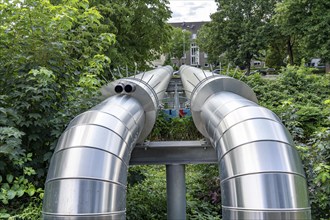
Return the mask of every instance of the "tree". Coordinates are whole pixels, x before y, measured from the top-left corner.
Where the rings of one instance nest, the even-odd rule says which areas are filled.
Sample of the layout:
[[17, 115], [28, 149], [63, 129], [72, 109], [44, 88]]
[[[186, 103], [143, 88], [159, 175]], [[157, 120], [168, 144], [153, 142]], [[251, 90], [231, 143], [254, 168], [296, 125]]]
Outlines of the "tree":
[[203, 25], [201, 29], [198, 30], [198, 32], [196, 42], [202, 51], [204, 51], [208, 53], [208, 59], [209, 63], [215, 63], [218, 61], [218, 57], [221, 55], [221, 51], [217, 51], [219, 50], [214, 48], [216, 48], [218, 44], [216, 39], [217, 37], [217, 33], [213, 33], [213, 28], [215, 28], [215, 22], [211, 22]]
[[179, 28], [172, 28], [171, 33], [171, 39], [168, 43], [168, 44], [164, 46], [164, 51], [169, 54], [170, 57], [173, 57], [176, 58], [180, 63], [180, 59], [184, 59], [183, 57], [187, 50], [188, 51], [189, 50], [191, 42], [191, 33], [190, 31]]
[[[75, 76], [79, 78], [79, 74], [90, 70], [90, 64], [101, 61], [98, 59], [104, 59], [105, 63], [110, 61], [108, 57], [104, 57], [96, 56], [104, 53], [115, 41], [115, 35], [111, 32], [100, 32], [99, 29], [102, 17], [98, 11], [94, 8], [89, 6], [88, 1], [67, 1], [62, 5], [53, 6], [49, 1], [28, 1], [22, 3], [19, 1], [5, 1], [1, 6], [1, 30], [0, 37], [1, 43], [0, 47], [1, 51], [0, 56], [0, 69], [2, 73], [8, 73], [11, 75], [18, 72], [26, 72], [34, 68], [42, 66], [54, 71], [65, 79]], [[8, 80], [6, 77], [1, 80]]]
[[286, 48], [287, 44], [286, 38], [282, 36], [282, 35], [277, 29], [273, 29], [272, 32], [272, 38], [270, 39], [266, 54], [266, 59], [265, 61], [268, 67], [270, 67], [275, 68], [279, 70], [281, 67], [286, 65], [287, 61], [287, 52]]
[[[287, 54], [289, 58], [289, 62], [292, 66], [296, 63], [295, 54], [294, 50], [297, 50], [298, 46], [302, 39], [303, 35], [303, 31], [305, 24], [301, 22], [302, 17], [306, 15], [300, 7], [306, 7], [306, 5], [302, 5], [302, 1], [298, 2], [293, 0], [291, 4], [289, 1], [283, 1], [277, 4], [275, 9], [276, 13], [272, 20], [274, 24], [274, 28], [278, 29], [280, 36], [286, 43]], [[297, 62], [301, 62], [298, 59]], [[299, 52], [297, 51], [297, 55]]]
[[[247, 75], [250, 71], [250, 63], [252, 58], [258, 58], [260, 51], [266, 48], [269, 38], [269, 34], [272, 27], [269, 21], [271, 19], [276, 0], [269, 1], [255, 0], [251, 1], [231, 0], [230, 1], [218, 0], [219, 7], [217, 12], [211, 16], [212, 21], [204, 26], [200, 32], [203, 39], [199, 41], [200, 47], [206, 49], [206, 52], [213, 58], [218, 57], [223, 53], [237, 65], [242, 65], [247, 67]], [[202, 41], [208, 36], [211, 40]]]
[[307, 0], [296, 1], [292, 0], [284, 0], [276, 5], [276, 14], [274, 18], [275, 23], [280, 30], [282, 34], [288, 38], [288, 50], [290, 58], [290, 64], [294, 63], [292, 48], [294, 45], [294, 40], [299, 38], [300, 40], [306, 47], [309, 57], [320, 57], [326, 62], [330, 62], [330, 41], [329, 37], [330, 33], [329, 25], [330, 21], [330, 16], [329, 12], [330, 8], [330, 2], [326, 0], [319, 0], [315, 1]]
[[10, 211], [17, 214], [20, 207], [24, 210], [30, 201], [40, 201], [43, 195], [42, 188], [44, 184], [47, 167], [57, 140], [71, 118], [94, 105], [97, 100], [98, 91], [101, 83], [101, 76], [111, 60], [104, 53], [115, 41], [115, 36], [110, 32], [100, 32], [100, 21], [102, 17], [99, 12], [86, 1], [67, 1], [63, 4], [53, 5], [49, 1], [17, 0], [9, 0], [0, 2], [0, 104], [0, 218], [10, 216]]
[[91, 4], [96, 7], [103, 17], [102, 28], [105, 32], [113, 31], [116, 36], [116, 43], [106, 51], [106, 55], [112, 59], [111, 68], [123, 67], [127, 66], [132, 67], [136, 65], [141, 68], [146, 68], [147, 63], [156, 59], [162, 52], [162, 46], [167, 43], [170, 38], [170, 26], [167, 22], [171, 15], [167, 0], [138, 0], [134, 1], [128, 0], [109, 0], [105, 1], [97, 0], [91, 0]]

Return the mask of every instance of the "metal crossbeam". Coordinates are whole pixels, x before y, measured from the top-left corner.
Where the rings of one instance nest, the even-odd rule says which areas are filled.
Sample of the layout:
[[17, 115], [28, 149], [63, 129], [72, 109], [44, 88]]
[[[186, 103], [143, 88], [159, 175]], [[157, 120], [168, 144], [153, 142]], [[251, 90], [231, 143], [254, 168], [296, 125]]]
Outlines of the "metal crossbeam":
[[166, 141], [144, 142], [146, 143], [136, 145], [132, 153], [130, 161], [130, 165], [160, 164], [206, 164], [217, 163], [217, 157], [216, 152], [212, 146], [208, 142], [204, 140], [198, 141]]
[[177, 91], [179, 92], [183, 92], [184, 91], [182, 83], [181, 78], [172, 78], [169, 83], [167, 88], [166, 92], [175, 92], [175, 88], [177, 87]]

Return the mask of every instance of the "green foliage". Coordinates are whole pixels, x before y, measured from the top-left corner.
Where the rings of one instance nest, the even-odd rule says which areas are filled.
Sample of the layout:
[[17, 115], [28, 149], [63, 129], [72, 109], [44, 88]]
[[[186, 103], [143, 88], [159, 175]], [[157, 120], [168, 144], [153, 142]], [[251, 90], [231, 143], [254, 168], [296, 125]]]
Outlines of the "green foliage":
[[308, 145], [304, 145], [297, 146], [297, 148], [303, 161], [304, 167], [306, 172], [306, 176], [308, 181], [308, 186], [310, 197], [310, 201], [312, 209], [313, 219], [329, 219], [330, 215], [330, 203], [329, 199], [330, 193], [330, 163], [329, 165], [330, 157], [330, 131], [329, 127], [327, 128], [322, 128], [318, 131], [314, 133], [307, 144]]
[[[285, 0], [279, 2], [276, 6], [276, 14], [274, 18], [274, 22], [284, 37], [285, 36], [290, 38], [291, 46], [299, 46], [303, 45], [303, 50], [307, 50], [306, 53], [311, 57], [322, 57], [326, 62], [330, 60], [329, 50], [330, 46], [329, 35], [330, 34], [328, 26], [330, 19], [329, 13], [330, 5], [329, 1], [319, 0], [315, 1], [309, 0], [299, 1], [289, 0]], [[300, 53], [304, 53], [300, 48]]]
[[[25, 166], [27, 162], [32, 161], [32, 153], [28, 153], [27, 155], [24, 154], [20, 157], [14, 157], [13, 163], [15, 170], [12, 167], [11, 171], [14, 173], [7, 173], [7, 176], [0, 175], [0, 216], [7, 217], [11, 219], [25, 219], [24, 216], [28, 216], [29, 219], [36, 215], [40, 216], [41, 207], [41, 203], [44, 193], [42, 188], [36, 188], [36, 187], [31, 180], [36, 175], [36, 171], [31, 167]], [[25, 209], [25, 204], [23, 203], [20, 208], [16, 207], [15, 200], [26, 201], [28, 206]], [[38, 201], [39, 207], [39, 212], [35, 208], [31, 208], [31, 206], [35, 206], [36, 203], [33, 201]], [[27, 214], [27, 210], [30, 207], [32, 213]], [[13, 210], [7, 209], [4, 207], [11, 207], [13, 205]], [[22, 208], [22, 215], [19, 213]]]
[[[318, 75], [312, 74], [312, 69], [304, 67], [303, 65], [299, 67], [295, 66], [289, 66], [281, 70], [278, 78], [274, 80], [263, 79], [257, 75], [241, 78], [248, 83], [254, 90], [257, 95], [260, 104], [275, 112], [282, 120], [289, 129], [295, 138], [300, 136], [304, 141], [308, 140], [313, 133], [320, 127], [325, 127], [330, 125], [327, 119], [329, 116], [329, 106], [325, 104], [329, 97], [329, 93], [330, 79], [329, 75]], [[297, 130], [302, 129], [301, 132]]]
[[[165, 166], [135, 166], [130, 168], [130, 173], [137, 172], [143, 173], [144, 177], [142, 181], [137, 182], [133, 184], [128, 184], [127, 201], [127, 219], [166, 219], [166, 183], [165, 179], [166, 177]], [[190, 165], [186, 167], [186, 178], [187, 190], [186, 194], [187, 200], [187, 219], [219, 219], [220, 209], [220, 184], [218, 176], [218, 168], [214, 165]]]
[[186, 169], [186, 180], [187, 190], [186, 194], [187, 200], [187, 219], [212, 219], [216, 220], [221, 218], [221, 205], [220, 184], [219, 173], [217, 165], [188, 165]]
[[165, 52], [169, 54], [169, 58], [173, 57], [179, 60], [182, 58], [184, 53], [189, 50], [191, 43], [191, 38], [190, 40], [191, 34], [192, 33], [188, 30], [182, 30], [182, 28], [172, 28], [171, 33], [171, 39], [168, 44], [168, 45], [165, 46]]
[[[127, 198], [127, 219], [166, 219], [166, 190], [165, 171], [164, 166], [138, 166], [130, 168], [128, 180], [129, 184]], [[218, 214], [221, 214], [220, 205], [220, 185], [217, 166], [213, 165], [190, 165], [186, 167], [187, 199], [187, 219], [220, 219]], [[177, 118], [169, 119], [165, 113], [160, 112], [155, 125], [148, 139], [152, 141], [169, 140], [195, 140], [203, 138], [196, 128], [191, 117]]]
[[[143, 181], [136, 184], [129, 184], [127, 194], [127, 219], [142, 219], [166, 219], [166, 186], [165, 175], [166, 177], [164, 166], [142, 166], [138, 167], [140, 172], [145, 176]], [[130, 168], [130, 172], [137, 169], [137, 166]]]
[[176, 118], [169, 118], [165, 113], [161, 112], [160, 112], [158, 116], [154, 127], [151, 133], [148, 138], [150, 140], [156, 141], [165, 140], [169, 141], [170, 140], [195, 140], [202, 139], [203, 137], [198, 131], [195, 126], [191, 116], [190, 117]]
[[102, 17], [96, 9], [89, 6], [87, 1], [65, 1], [63, 5], [53, 5], [47, 1], [20, 1], [5, 1], [1, 5], [1, 27], [2, 31], [0, 32], [1, 48], [0, 58], [2, 73], [11, 75], [28, 71], [34, 68], [42, 66], [55, 72], [60, 72], [63, 79], [69, 79], [71, 73], [83, 73], [91, 58], [109, 48], [114, 42], [114, 35], [109, 32], [99, 33], [99, 28]]
[[38, 219], [42, 219], [41, 213], [42, 209], [42, 199], [38, 198], [34, 198], [29, 202], [27, 207], [24, 207], [24, 205], [21, 206], [22, 211], [18, 210], [12, 215], [9, 214], [4, 212], [4, 214], [0, 209], [0, 218], [5, 218], [9, 220], [28, 220], [32, 219], [36, 220]]
[[287, 43], [283, 37], [275, 34], [273, 34], [274, 40], [272, 40], [267, 50], [266, 59], [265, 61], [268, 67], [277, 69], [278, 70], [286, 64], [285, 60], [287, 55], [286, 48], [287, 45], [285, 44]]
[[329, 219], [330, 215], [329, 211], [330, 204], [329, 200], [330, 194], [330, 183], [329, 179], [330, 173], [329, 169], [330, 153], [330, 129], [330, 103], [329, 99], [330, 95], [330, 75], [318, 75], [312, 74], [312, 70], [303, 66], [290, 66], [282, 69], [279, 77], [274, 80], [266, 80], [257, 75], [243, 78], [254, 90], [258, 97], [260, 104], [274, 111], [281, 119], [292, 135], [302, 159], [307, 178], [313, 219]]
[[[167, 22], [171, 15], [167, 0], [137, 0], [133, 1], [127, 0], [109, 0], [105, 1], [95, 0], [91, 0], [91, 5], [96, 7], [104, 19], [101, 22], [101, 30], [104, 32], [110, 32], [116, 34], [116, 43], [110, 48], [106, 50], [105, 54], [112, 59], [111, 69], [115, 69], [119, 67], [127, 67], [130, 69], [134, 69], [136, 64], [139, 69], [148, 68], [147, 63], [154, 60], [161, 54], [163, 46], [170, 40], [170, 26]], [[110, 78], [112, 77], [110, 72], [108, 72]]]
[[264, 1], [260, 0], [248, 1], [234, 0], [228, 1], [218, 0], [219, 7], [218, 11], [211, 16], [212, 21], [204, 26], [199, 33], [200, 34], [198, 42], [202, 49], [206, 51], [211, 57], [213, 61], [222, 54], [225, 53], [229, 60], [237, 65], [247, 67], [248, 75], [250, 70], [250, 65], [251, 59], [260, 57], [260, 51], [266, 49], [272, 26], [269, 21], [272, 15], [274, 6], [276, 1]]
[[330, 19], [328, 11], [330, 10], [330, 3], [326, 0], [305, 0], [299, 1], [291, 0], [277, 1], [279, 0], [265, 1], [258, 0], [248, 1], [233, 0], [229, 1], [217, 0], [219, 6], [217, 12], [211, 16], [211, 22], [205, 25], [199, 30], [197, 42], [201, 49], [208, 53], [209, 61], [213, 62], [217, 61], [220, 55], [225, 55], [229, 60], [239, 66], [243, 65], [249, 69], [251, 59], [262, 59], [266, 50], [266, 66], [278, 68], [286, 64], [297, 65], [303, 57], [309, 60], [313, 57], [321, 57], [324, 63], [329, 62], [330, 58], [329, 51], [330, 45], [329, 36], [330, 34], [328, 26]]
[[[56, 142], [69, 120], [81, 112], [94, 105], [98, 101], [94, 98], [102, 82], [100, 78], [110, 60], [103, 52], [115, 42], [114, 34], [99, 31], [101, 15], [95, 8], [89, 6], [88, 1], [66, 1], [65, 4], [53, 5], [48, 1], [2, 1], [0, 5], [0, 50], [0, 70], [1, 74], [0, 83], [0, 171], [1, 175], [0, 188], [0, 205], [1, 215], [14, 218], [35, 219], [33, 211], [25, 211], [36, 207], [40, 209], [46, 170]], [[34, 203], [38, 199], [39, 203]]]

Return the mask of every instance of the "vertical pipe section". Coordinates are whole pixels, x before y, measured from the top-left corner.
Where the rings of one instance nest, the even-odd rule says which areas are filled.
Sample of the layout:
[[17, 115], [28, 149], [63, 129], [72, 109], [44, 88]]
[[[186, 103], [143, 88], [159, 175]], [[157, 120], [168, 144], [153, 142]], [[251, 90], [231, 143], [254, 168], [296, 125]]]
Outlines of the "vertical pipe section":
[[172, 165], [166, 165], [166, 170], [167, 192], [167, 219], [170, 220], [185, 220], [186, 218], [186, 195], [185, 172], [185, 165], [183, 164], [176, 164]]
[[44, 219], [80, 219], [84, 218], [89, 219], [125, 219], [126, 199], [126, 181], [130, 154], [144, 125], [145, 115], [142, 107], [136, 99], [128, 96], [113, 96], [103, 102], [92, 109], [76, 117], [69, 125], [61, 137], [52, 158], [45, 186], [45, 194], [43, 206], [43, 215]]
[[[43, 202], [43, 219], [126, 219], [126, 194], [127, 172], [131, 153], [137, 141], [146, 137], [154, 125], [159, 99], [164, 93], [162, 86], [169, 83], [172, 71], [170, 67], [166, 67], [147, 72], [144, 74], [155, 79], [144, 81], [142, 74], [136, 76], [135, 80], [128, 78], [116, 81], [102, 89], [108, 92], [107, 99], [90, 110], [83, 113], [72, 120], [60, 138], [51, 161], [45, 186], [45, 194]], [[118, 86], [125, 88], [128, 84], [132, 88], [127, 94], [123, 89], [119, 91]], [[156, 88], [157, 81], [160, 86]]]
[[[301, 162], [289, 133], [275, 114], [269, 110], [257, 105], [255, 95], [245, 84], [234, 79], [217, 75], [211, 76], [196, 68], [184, 66], [180, 69], [183, 84], [194, 85], [185, 87], [190, 93], [192, 115], [197, 128], [205, 137], [209, 138], [217, 152], [219, 163], [221, 182], [223, 219], [310, 219], [311, 217], [305, 176]], [[199, 83], [194, 79], [199, 78]]]

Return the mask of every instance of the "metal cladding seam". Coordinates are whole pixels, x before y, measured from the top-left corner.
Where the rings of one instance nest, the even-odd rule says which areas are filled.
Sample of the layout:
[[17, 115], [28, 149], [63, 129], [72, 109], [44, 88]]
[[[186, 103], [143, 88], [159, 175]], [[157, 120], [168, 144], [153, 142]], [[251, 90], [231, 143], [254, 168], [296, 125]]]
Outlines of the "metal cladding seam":
[[166, 66], [164, 67], [160, 67], [156, 69], [138, 74], [133, 76], [121, 79], [111, 83], [101, 89], [103, 96], [106, 97], [117, 95], [115, 91], [115, 87], [119, 84], [124, 86], [128, 84], [134, 87], [134, 92], [130, 93], [126, 93], [124, 90], [121, 94], [127, 94], [137, 99], [141, 104], [145, 112], [146, 116], [145, 125], [143, 128], [137, 143], [142, 143], [147, 136], [148, 136], [152, 129], [155, 122], [158, 108], [160, 103], [159, 100], [162, 100], [170, 80], [172, 76], [173, 68], [170, 66]]
[[183, 66], [180, 70], [184, 86], [195, 80], [195, 87], [185, 87], [190, 93], [192, 115], [197, 128], [209, 139], [216, 150], [218, 155], [221, 185], [222, 209], [223, 219], [310, 219], [311, 216], [305, 176], [300, 159], [293, 143], [291, 136], [278, 117], [271, 111], [257, 105], [255, 97], [251, 96], [251, 91], [245, 84], [236, 82], [229, 78], [211, 74], [195, 68]]
[[[112, 82], [110, 86], [105, 87], [107, 99], [98, 105], [74, 118], [60, 137], [51, 161], [45, 185], [45, 193], [43, 203], [43, 219], [95, 219], [99, 220], [106, 219], [126, 219], [126, 190], [128, 166], [131, 153], [135, 145], [142, 135], [148, 135], [154, 124], [153, 120], [157, 111], [159, 99], [165, 91], [163, 87], [168, 84], [173, 70], [169, 67], [163, 67], [142, 74], [155, 80], [137, 74], [136, 79], [127, 78]], [[130, 94], [125, 93], [119, 94], [114, 91], [114, 86], [120, 83], [130, 83]]]

